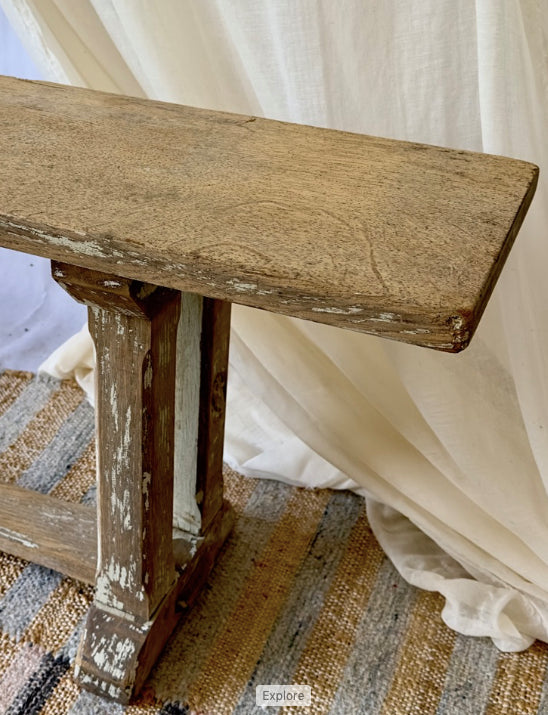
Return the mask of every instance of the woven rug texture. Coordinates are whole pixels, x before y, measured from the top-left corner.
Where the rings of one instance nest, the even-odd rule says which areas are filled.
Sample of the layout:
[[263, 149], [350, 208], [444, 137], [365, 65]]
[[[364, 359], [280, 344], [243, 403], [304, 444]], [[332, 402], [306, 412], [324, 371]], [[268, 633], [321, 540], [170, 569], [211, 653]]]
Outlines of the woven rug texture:
[[[371, 534], [363, 500], [352, 493], [294, 488], [274, 481], [248, 479], [226, 469], [225, 487], [238, 519], [208, 583], [194, 607], [177, 628], [139, 698], [130, 706], [115, 705], [79, 689], [72, 677], [73, 661], [86, 612], [92, 598], [92, 589], [52, 571], [0, 552], [0, 713], [14, 715], [191, 714], [222, 715], [267, 712], [384, 715], [548, 715], [548, 646], [538, 643], [522, 654], [500, 654], [489, 640], [463, 637], [446, 628], [439, 615], [444, 601], [439, 595], [414, 589], [400, 578]], [[76, 383], [6, 370], [0, 374], [0, 479], [75, 502], [95, 503], [94, 414]], [[256, 684], [310, 684], [312, 691], [312, 707], [262, 710], [254, 704]]]

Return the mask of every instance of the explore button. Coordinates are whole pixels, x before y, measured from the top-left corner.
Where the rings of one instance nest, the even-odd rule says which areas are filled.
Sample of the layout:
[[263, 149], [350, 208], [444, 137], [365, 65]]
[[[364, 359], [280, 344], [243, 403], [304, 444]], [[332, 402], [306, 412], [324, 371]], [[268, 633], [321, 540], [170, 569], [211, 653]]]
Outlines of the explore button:
[[299, 706], [303, 707], [307, 707], [311, 706], [311, 686], [307, 685], [298, 685], [265, 684], [256, 686], [256, 705], [263, 707]]

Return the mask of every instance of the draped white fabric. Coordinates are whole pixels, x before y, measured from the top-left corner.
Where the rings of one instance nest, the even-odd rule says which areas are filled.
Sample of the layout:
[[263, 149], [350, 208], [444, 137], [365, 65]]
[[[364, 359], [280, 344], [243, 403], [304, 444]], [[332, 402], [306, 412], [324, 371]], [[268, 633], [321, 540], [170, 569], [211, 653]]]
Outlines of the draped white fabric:
[[[357, 487], [367, 496], [371, 526], [404, 578], [423, 588], [440, 591], [446, 598], [444, 620], [461, 633], [490, 636], [502, 650], [520, 650], [537, 638], [548, 640], [548, 329], [548, 284], [544, 278], [547, 263], [548, 187], [542, 167], [548, 167], [545, 133], [548, 128], [548, 16], [541, 0], [338, 0], [221, 0], [136, 2], [129, 0], [0, 0], [4, 9], [46, 75], [53, 80], [189, 104], [372, 134], [515, 156], [541, 165], [541, 179], [535, 201], [471, 348], [456, 357], [243, 308], [234, 307], [226, 457], [243, 472], [312, 486]], [[55, 354], [44, 367], [59, 375], [74, 374], [89, 379], [94, 357], [88, 337], [83, 333]]]

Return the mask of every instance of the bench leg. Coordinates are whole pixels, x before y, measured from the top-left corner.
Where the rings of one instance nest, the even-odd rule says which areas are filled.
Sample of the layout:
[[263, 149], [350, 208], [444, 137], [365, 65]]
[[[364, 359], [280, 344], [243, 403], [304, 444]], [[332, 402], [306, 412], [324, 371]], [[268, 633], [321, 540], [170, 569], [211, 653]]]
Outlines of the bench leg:
[[[77, 657], [76, 674], [82, 686], [125, 704], [139, 690], [182, 612], [198, 594], [231, 527], [232, 515], [222, 500], [222, 451], [229, 320], [229, 308], [217, 301], [209, 301], [175, 291], [64, 264], [53, 263], [53, 276], [71, 295], [89, 306], [89, 323], [97, 354], [96, 412], [98, 468], [98, 557], [95, 598], [89, 613]], [[176, 476], [176, 507], [174, 511], [174, 468]], [[177, 400], [188, 401], [181, 410]], [[178, 328], [181, 306], [184, 319]]]

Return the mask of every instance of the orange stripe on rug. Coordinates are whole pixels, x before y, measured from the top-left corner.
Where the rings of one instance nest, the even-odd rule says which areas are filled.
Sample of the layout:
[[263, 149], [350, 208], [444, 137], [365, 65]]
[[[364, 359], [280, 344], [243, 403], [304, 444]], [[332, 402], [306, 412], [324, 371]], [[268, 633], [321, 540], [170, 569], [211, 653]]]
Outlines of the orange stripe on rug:
[[381, 711], [382, 715], [396, 715], [416, 712], [425, 715], [435, 715], [443, 691], [447, 672], [456, 637], [456, 633], [443, 624], [440, 614], [444, 604], [444, 598], [438, 593], [420, 591], [410, 616], [404, 639], [399, 650], [394, 676]]
[[259, 481], [259, 479], [243, 477], [230, 468], [226, 464], [223, 468], [224, 492], [224, 498], [231, 502], [232, 505], [237, 512], [243, 511], [244, 508]]
[[487, 707], [484, 715], [527, 715], [536, 714], [539, 707], [548, 661], [548, 650], [545, 645], [537, 642], [525, 651], [518, 653], [500, 653]]
[[0, 555], [0, 571], [1, 575], [0, 584], [0, 600], [20, 576], [27, 563], [27, 562], [9, 554], [1, 552]]
[[15, 639], [0, 631], [0, 682], [3, 675], [9, 666], [16, 654], [20, 650], [21, 646]]
[[60, 499], [72, 502], [79, 502], [91, 487], [95, 484], [96, 474], [96, 457], [95, 440], [92, 439], [80, 457], [73, 465], [62, 480], [51, 490], [50, 495]]
[[13, 371], [10, 370], [0, 375], [0, 415], [5, 413], [22, 393], [34, 376], [31, 372]]
[[190, 685], [187, 697], [193, 708], [209, 712], [232, 712], [253, 671], [277, 616], [289, 592], [295, 574], [308, 549], [331, 494], [325, 490], [315, 492], [297, 489], [292, 495], [265, 548], [261, 553], [247, 579], [225, 627], [214, 642], [212, 649], [197, 677]]
[[133, 705], [126, 706], [123, 711], [123, 715], [156, 715], [161, 712], [163, 706], [146, 702], [147, 694], [143, 694]]
[[[325, 599], [319, 616], [303, 651], [292, 678], [293, 683], [310, 685], [312, 689], [312, 706], [302, 711], [310, 713], [326, 713], [338, 687], [349, 656], [353, 649], [356, 630], [365, 610], [378, 575], [379, 568], [385, 557], [370, 529], [364, 508], [350, 535], [346, 549]], [[281, 709], [282, 713], [295, 713], [300, 709], [292, 707]]]
[[68, 672], [64, 674], [57, 684], [51, 695], [47, 699], [46, 703], [40, 712], [40, 715], [63, 715], [69, 713], [71, 707], [79, 696], [80, 691], [79, 687], [73, 678], [73, 667]]
[[52, 592], [46, 602], [38, 612], [25, 631], [24, 636], [26, 640], [42, 646], [51, 652], [55, 652], [64, 646], [80, 621], [85, 615], [91, 603], [93, 595], [93, 588], [65, 578]]

